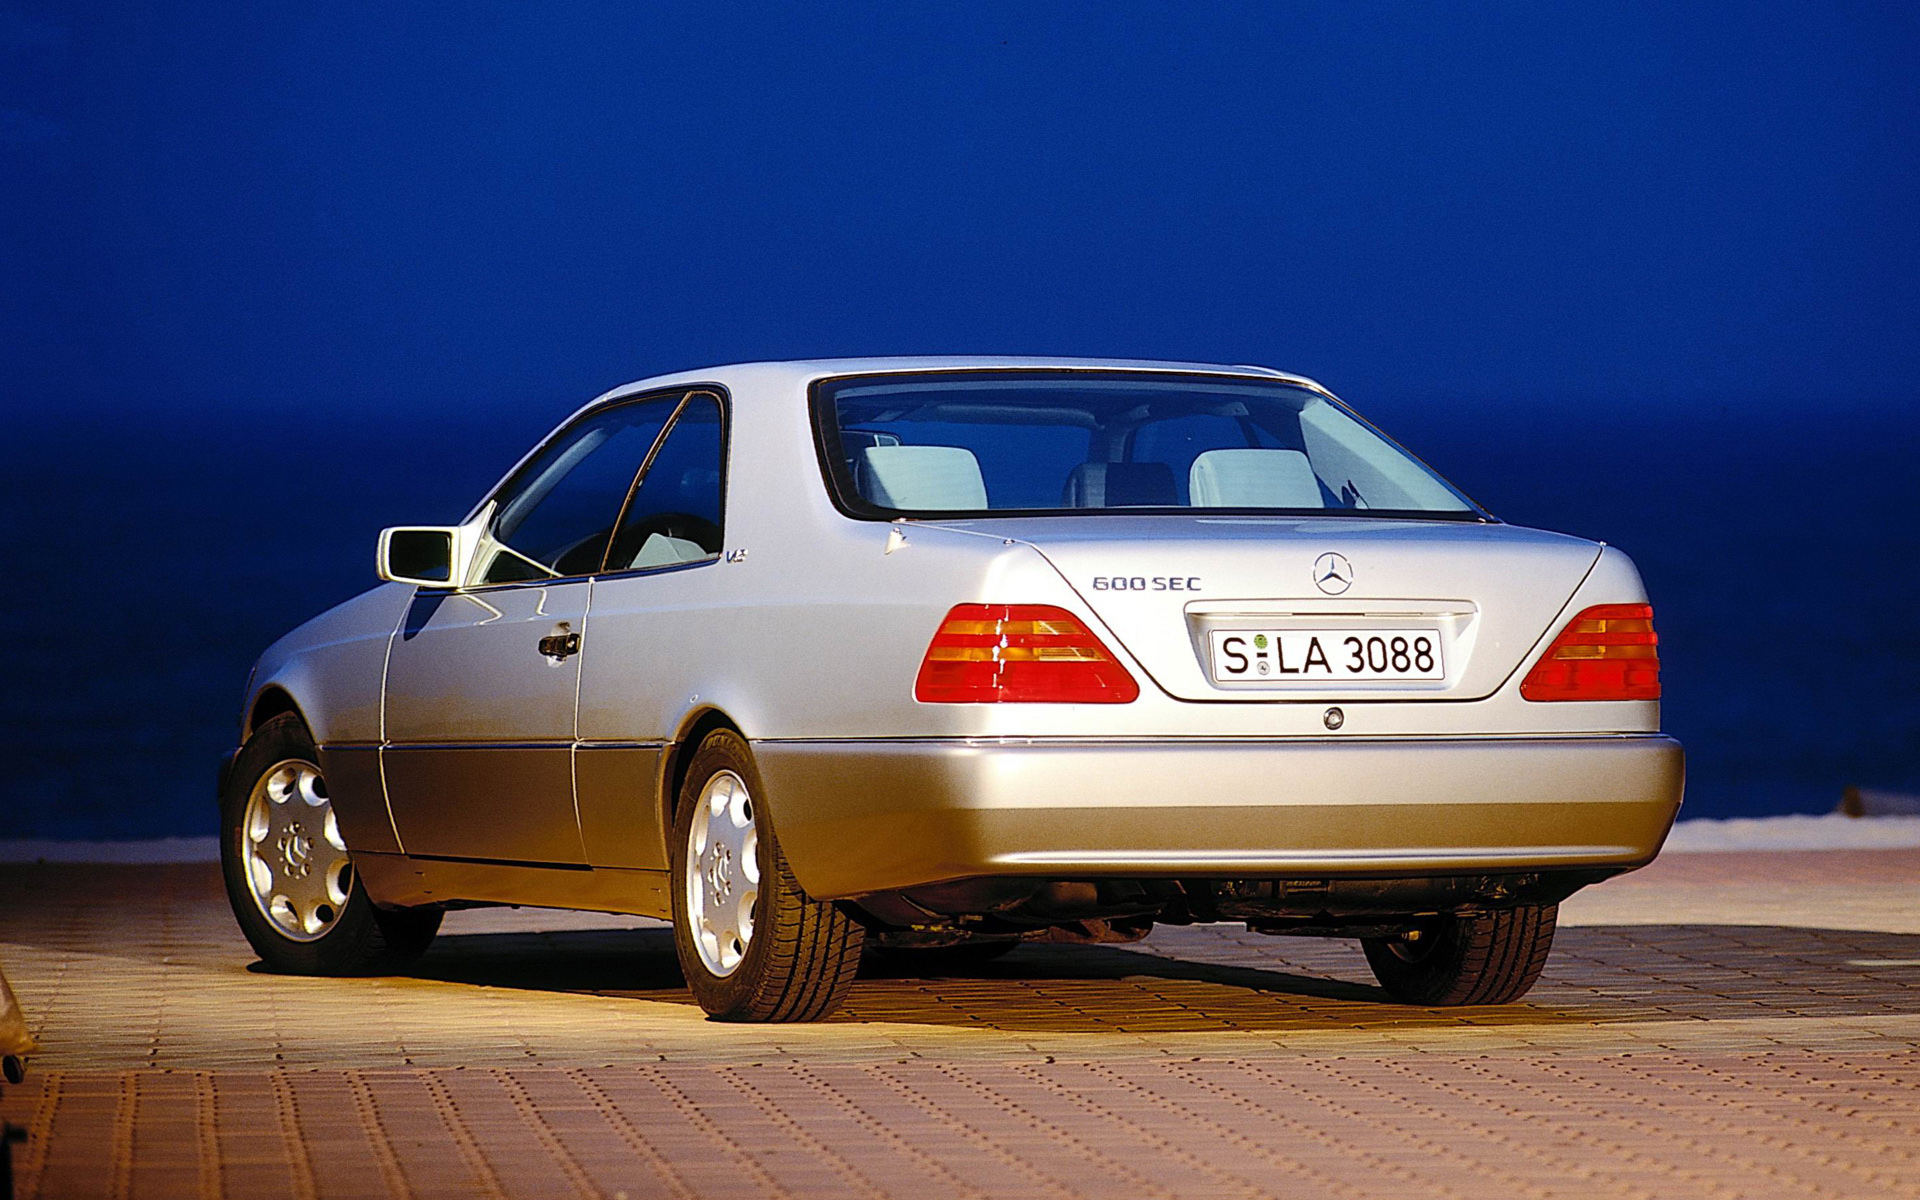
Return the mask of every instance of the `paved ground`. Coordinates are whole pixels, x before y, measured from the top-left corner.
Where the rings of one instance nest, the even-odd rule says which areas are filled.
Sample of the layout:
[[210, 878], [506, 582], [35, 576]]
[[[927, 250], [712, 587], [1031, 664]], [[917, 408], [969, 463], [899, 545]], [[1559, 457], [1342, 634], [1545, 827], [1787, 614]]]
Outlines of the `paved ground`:
[[1920, 851], [1679, 855], [1571, 901], [1546, 980], [1519, 1006], [1427, 1011], [1385, 1004], [1356, 949], [1343, 943], [1257, 937], [1235, 926], [1161, 931], [1137, 947], [1030, 947], [966, 980], [865, 978], [843, 1018], [819, 1026], [745, 1027], [706, 1023], [682, 990], [665, 930], [640, 921], [522, 912], [459, 913], [411, 978], [323, 982], [255, 973], [210, 866], [0, 868], [0, 955], [45, 1049], [0, 1112], [32, 1133], [19, 1158], [22, 1197], [691, 1196], [1109, 1197], [1920, 1197]]

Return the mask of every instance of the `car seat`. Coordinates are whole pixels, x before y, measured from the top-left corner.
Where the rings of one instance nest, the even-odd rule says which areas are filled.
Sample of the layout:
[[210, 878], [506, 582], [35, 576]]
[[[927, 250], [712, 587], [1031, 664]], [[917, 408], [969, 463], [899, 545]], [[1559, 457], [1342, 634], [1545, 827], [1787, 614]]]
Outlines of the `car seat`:
[[961, 446], [869, 446], [861, 451], [860, 491], [870, 502], [882, 507], [905, 510], [983, 510], [988, 508], [988, 497], [979, 463], [973, 453]]
[[1324, 506], [1320, 484], [1305, 453], [1291, 449], [1215, 449], [1199, 454], [1190, 469], [1190, 503], [1196, 507], [1296, 508], [1319, 508]]
[[1062, 500], [1063, 508], [1097, 508], [1139, 506], [1177, 506], [1179, 502], [1174, 474], [1171, 466], [1158, 462], [1132, 462], [1100, 463], [1088, 462], [1075, 467], [1067, 478]]

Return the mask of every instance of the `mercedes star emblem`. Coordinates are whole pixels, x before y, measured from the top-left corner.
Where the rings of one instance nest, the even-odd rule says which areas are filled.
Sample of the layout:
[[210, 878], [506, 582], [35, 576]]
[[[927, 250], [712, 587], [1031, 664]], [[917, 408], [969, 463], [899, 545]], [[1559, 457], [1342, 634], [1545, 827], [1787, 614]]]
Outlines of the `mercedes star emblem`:
[[1336, 552], [1328, 552], [1320, 555], [1314, 562], [1312, 569], [1312, 577], [1315, 584], [1322, 592], [1331, 595], [1340, 595], [1351, 587], [1354, 577], [1353, 567], [1345, 556]]

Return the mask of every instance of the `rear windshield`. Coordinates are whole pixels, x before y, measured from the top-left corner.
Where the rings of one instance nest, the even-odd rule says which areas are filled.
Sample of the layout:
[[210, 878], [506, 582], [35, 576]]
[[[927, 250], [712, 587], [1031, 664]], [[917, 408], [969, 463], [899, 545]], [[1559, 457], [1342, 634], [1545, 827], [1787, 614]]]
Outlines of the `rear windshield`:
[[815, 385], [815, 414], [826, 470], [841, 506], [854, 515], [885, 518], [1193, 510], [1295, 514], [1329, 513], [1483, 519], [1484, 514], [1431, 471], [1321, 393], [1281, 382], [1193, 375], [1058, 372], [956, 373], [842, 378]]

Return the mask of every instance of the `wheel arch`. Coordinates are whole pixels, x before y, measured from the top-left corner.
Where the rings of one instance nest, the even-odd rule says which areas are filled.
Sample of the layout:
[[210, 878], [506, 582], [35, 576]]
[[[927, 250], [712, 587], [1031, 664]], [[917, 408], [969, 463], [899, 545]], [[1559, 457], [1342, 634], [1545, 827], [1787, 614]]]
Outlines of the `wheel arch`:
[[660, 804], [661, 827], [670, 839], [675, 825], [679, 796], [694, 755], [702, 741], [713, 732], [723, 729], [729, 730], [745, 739], [745, 733], [731, 716], [718, 707], [706, 706], [689, 712], [683, 717], [679, 731], [666, 749], [662, 765], [662, 782]]
[[248, 709], [242, 732], [242, 741], [252, 736], [265, 722], [285, 713], [291, 713], [311, 730], [311, 725], [298, 703], [289, 691], [277, 684], [267, 684], [253, 699]]

